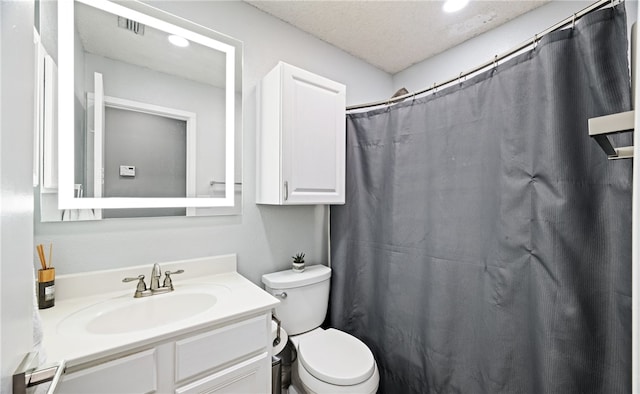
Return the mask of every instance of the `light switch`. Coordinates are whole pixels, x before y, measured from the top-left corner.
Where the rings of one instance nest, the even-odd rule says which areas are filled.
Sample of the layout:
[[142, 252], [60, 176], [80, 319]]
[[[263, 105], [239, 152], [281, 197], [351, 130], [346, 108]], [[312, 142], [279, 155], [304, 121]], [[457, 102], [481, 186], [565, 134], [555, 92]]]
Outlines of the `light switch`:
[[120, 176], [125, 177], [135, 177], [135, 166], [121, 165], [120, 168]]

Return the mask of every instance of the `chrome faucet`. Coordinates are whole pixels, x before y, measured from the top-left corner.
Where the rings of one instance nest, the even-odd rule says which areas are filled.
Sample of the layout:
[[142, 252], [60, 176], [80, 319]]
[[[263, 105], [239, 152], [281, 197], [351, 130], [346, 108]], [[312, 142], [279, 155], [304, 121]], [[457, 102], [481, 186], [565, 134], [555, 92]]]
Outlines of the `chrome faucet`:
[[158, 263], [153, 264], [149, 288], [147, 288], [144, 279], [144, 274], [134, 278], [124, 278], [122, 282], [138, 281], [135, 293], [134, 294], [134, 298], [138, 298], [158, 294], [174, 291], [174, 287], [170, 275], [176, 274], [180, 274], [185, 271], [181, 269], [173, 272], [167, 271], [165, 273], [165, 278], [161, 287], [160, 284], [161, 270]]
[[157, 290], [161, 287], [159, 282], [161, 275], [161, 271], [160, 267], [158, 263], [154, 263], [151, 274], [150, 285], [150, 290], [152, 291]]

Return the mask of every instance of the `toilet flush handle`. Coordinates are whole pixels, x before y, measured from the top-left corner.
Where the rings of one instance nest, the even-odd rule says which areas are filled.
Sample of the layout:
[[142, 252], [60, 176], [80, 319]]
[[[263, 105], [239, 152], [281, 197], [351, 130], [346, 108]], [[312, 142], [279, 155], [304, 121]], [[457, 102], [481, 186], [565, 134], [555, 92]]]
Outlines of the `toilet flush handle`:
[[287, 297], [287, 293], [285, 292], [281, 292], [283, 293], [278, 293], [274, 294], [274, 296], [279, 298], [286, 299]]

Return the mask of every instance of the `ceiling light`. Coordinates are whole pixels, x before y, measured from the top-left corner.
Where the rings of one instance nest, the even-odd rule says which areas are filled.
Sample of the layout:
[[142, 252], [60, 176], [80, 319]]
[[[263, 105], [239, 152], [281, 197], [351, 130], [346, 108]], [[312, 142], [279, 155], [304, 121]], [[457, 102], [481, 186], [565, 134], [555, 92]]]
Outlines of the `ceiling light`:
[[170, 42], [174, 45], [180, 47], [185, 47], [189, 46], [189, 41], [186, 39], [182, 37], [175, 35], [171, 35], [167, 37], [169, 41]]
[[443, 6], [443, 11], [448, 13], [452, 13], [458, 11], [462, 9], [468, 4], [469, 0], [446, 0]]

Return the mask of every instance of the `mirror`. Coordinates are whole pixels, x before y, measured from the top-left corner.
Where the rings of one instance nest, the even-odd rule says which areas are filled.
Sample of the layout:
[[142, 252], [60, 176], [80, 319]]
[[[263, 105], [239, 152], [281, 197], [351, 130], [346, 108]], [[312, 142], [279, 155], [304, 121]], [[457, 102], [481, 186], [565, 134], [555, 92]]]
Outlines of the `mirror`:
[[[113, 3], [108, 1], [78, 0], [58, 2], [58, 90], [57, 181], [54, 172], [53, 148], [44, 143], [42, 172], [52, 180], [41, 184], [41, 211], [46, 198], [50, 206], [52, 198], [44, 197], [47, 191], [57, 191], [57, 201], [62, 220], [80, 220], [125, 217], [218, 214], [239, 213], [241, 185], [240, 149], [242, 50], [240, 42], [138, 2]], [[43, 141], [55, 140], [44, 136]]]

